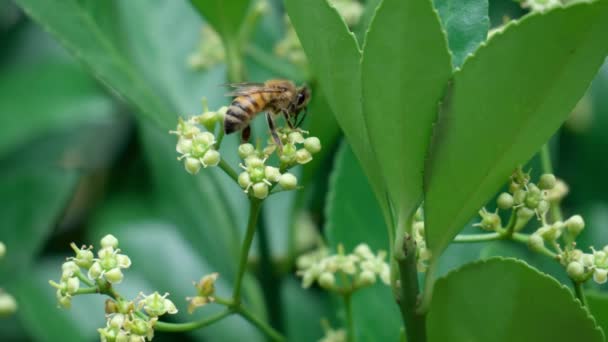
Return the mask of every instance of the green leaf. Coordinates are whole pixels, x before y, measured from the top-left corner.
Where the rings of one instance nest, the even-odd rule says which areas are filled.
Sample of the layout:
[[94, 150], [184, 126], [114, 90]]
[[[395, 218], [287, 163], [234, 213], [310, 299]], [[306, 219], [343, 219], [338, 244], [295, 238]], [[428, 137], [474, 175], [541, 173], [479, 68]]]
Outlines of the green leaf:
[[384, 211], [388, 212], [388, 204], [385, 197], [385, 187], [378, 171], [376, 161], [372, 152], [360, 102], [361, 94], [360, 65], [361, 53], [356, 39], [336, 10], [329, 5], [325, 0], [302, 1], [298, 0], [286, 0], [286, 9], [306, 53], [309, 62], [319, 82], [332, 111], [361, 164], [366, 174], [370, 178], [372, 187]]
[[604, 332], [608, 331], [608, 296], [605, 292], [593, 291], [586, 291], [585, 294], [589, 309], [595, 318], [598, 325], [601, 326]]
[[488, 13], [488, 0], [434, 0], [435, 3], [448, 37], [449, 47], [453, 56], [452, 62], [455, 67], [460, 67], [465, 59], [469, 54], [474, 52], [479, 45], [486, 40], [490, 24]]
[[319, 340], [324, 334], [321, 323], [321, 319], [328, 318], [331, 312], [327, 293], [302, 288], [299, 282], [290, 277], [282, 281], [281, 298], [284, 298], [284, 315], [286, 324], [287, 340], [295, 342], [306, 342]]
[[494, 258], [469, 264], [437, 281], [427, 321], [427, 329], [430, 342], [441, 341], [530, 341], [547, 342], [576, 340], [583, 341], [604, 341], [603, 334], [587, 311], [573, 297], [570, 291], [554, 279], [515, 259]]
[[[97, 78], [141, 109], [141, 114], [165, 128], [173, 127], [176, 115], [162, 96], [158, 96], [132, 61], [127, 50], [115, 33], [108, 28], [112, 26], [108, 21], [118, 20], [117, 16], [110, 16], [108, 8], [114, 3], [109, 1], [100, 5], [93, 2], [73, 0], [18, 0], [17, 4], [23, 8], [27, 14], [33, 18], [60, 41], [65, 47], [90, 69]], [[129, 15], [127, 20], [134, 21], [145, 16], [137, 16]]]
[[373, 152], [374, 150], [394, 208], [399, 215], [411, 215], [419, 205], [422, 198], [424, 162], [433, 124], [436, 118], [437, 107], [452, 71], [445, 37], [441, 29], [439, 20], [430, 0], [384, 0], [378, 9], [367, 35], [362, 64], [362, 76], [364, 117], [367, 125]]
[[112, 99], [104, 94], [94, 81], [77, 66], [63, 64], [45, 63], [47, 64], [30, 65], [11, 69], [4, 72], [0, 75], [0, 112], [7, 114], [0, 116], [0, 157], [21, 145], [30, 141], [45, 133], [70, 127], [74, 130], [80, 124], [99, 119], [105, 119], [114, 111]]
[[454, 76], [451, 89], [443, 104], [435, 131], [425, 175], [425, 198], [426, 232], [429, 246], [436, 258], [465, 224], [508, 178], [515, 167], [526, 162], [558, 128], [587, 87], [606, 56], [608, 45], [604, 44], [604, 36], [608, 29], [608, 4], [605, 0], [592, 3], [579, 3], [540, 14], [533, 14], [509, 25], [501, 33], [497, 33], [469, 59]]
[[[351, 252], [359, 243], [367, 243], [374, 252], [387, 248], [389, 243], [387, 235], [383, 229], [384, 223], [382, 214], [366, 178], [349, 146], [344, 142], [336, 158], [336, 165], [330, 181], [330, 191], [328, 195], [326, 215], [328, 219], [325, 232], [330, 246], [335, 250], [339, 244], [343, 244], [347, 252]], [[390, 287], [382, 283], [359, 291], [352, 297], [354, 324], [357, 336], [356, 340], [363, 341], [381, 340], [386, 341], [395, 341], [399, 340], [401, 321], [397, 306], [393, 304], [394, 300]], [[338, 308], [342, 310], [340, 300]]]
[[207, 22], [211, 24], [217, 32], [224, 37], [236, 37], [250, 5], [250, 0], [232, 0], [228, 1], [218, 0], [191, 0], [192, 5], [200, 12]]

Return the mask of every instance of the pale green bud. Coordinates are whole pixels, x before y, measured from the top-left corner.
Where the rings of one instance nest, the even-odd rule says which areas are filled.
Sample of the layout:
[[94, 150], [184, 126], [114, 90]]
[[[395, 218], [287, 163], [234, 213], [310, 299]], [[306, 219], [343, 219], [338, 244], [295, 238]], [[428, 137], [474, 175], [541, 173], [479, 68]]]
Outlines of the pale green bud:
[[120, 268], [116, 267], [104, 273], [104, 278], [109, 282], [112, 284], [116, 284], [121, 283], [124, 277], [124, 276]]
[[359, 285], [364, 286], [368, 286], [374, 284], [376, 280], [376, 277], [374, 273], [368, 270], [364, 270], [359, 274], [358, 281]]
[[305, 140], [300, 132], [290, 132], [288, 136], [289, 141], [293, 144], [300, 144], [304, 142], [305, 142]]
[[209, 112], [211, 111], [201, 114], [198, 118], [198, 122], [204, 126], [210, 131], [213, 131], [215, 125], [218, 121], [219, 117], [216, 112]]
[[194, 175], [198, 173], [201, 167], [201, 163], [198, 159], [189, 157], [185, 159], [184, 164], [185, 170], [190, 174]]
[[88, 278], [92, 280], [98, 279], [103, 271], [100, 263], [96, 261], [92, 265], [89, 269], [88, 272]]
[[566, 220], [565, 224], [568, 231], [570, 233], [575, 236], [577, 236], [584, 229], [585, 225], [585, 223], [583, 219], [580, 215], [575, 215]]
[[304, 142], [304, 148], [310, 152], [311, 154], [315, 154], [319, 152], [322, 148], [320, 140], [316, 137], [308, 137]]
[[193, 145], [192, 140], [182, 137], [180, 137], [176, 146], [176, 150], [178, 153], [185, 154], [190, 153]]
[[62, 274], [66, 276], [66, 277], [70, 277], [72, 276], [80, 270], [79, 266], [74, 262], [76, 261], [67, 261], [62, 264]]
[[71, 307], [71, 296], [67, 295], [65, 296], [61, 296], [63, 297], [59, 298], [58, 302], [60, 306], [66, 309], [70, 309]]
[[604, 269], [596, 268], [593, 273], [593, 278], [595, 282], [599, 284], [603, 284], [607, 282], [608, 278], [608, 270]]
[[264, 167], [254, 167], [256, 168], [251, 168], [249, 172], [251, 180], [253, 183], [262, 182], [265, 178], [266, 176]]
[[250, 156], [252, 156], [255, 152], [255, 148], [252, 144], [248, 143], [244, 143], [246, 144], [241, 144], [238, 148], [238, 154], [241, 159], [245, 159]]
[[286, 190], [292, 190], [296, 188], [298, 183], [297, 179], [293, 174], [289, 173], [285, 173], [281, 175], [279, 179], [279, 183], [282, 188]]
[[245, 189], [250, 186], [252, 182], [251, 181], [250, 176], [248, 172], [243, 172], [239, 175], [238, 180], [238, 184], [244, 189]]
[[512, 208], [514, 204], [514, 200], [512, 195], [508, 193], [504, 192], [502, 193], [501, 193], [497, 199], [497, 204], [500, 209], [507, 210]]
[[200, 160], [204, 167], [213, 166], [219, 165], [218, 164], [220, 160], [220, 153], [213, 149], [209, 149], [205, 154], [201, 160]]
[[296, 149], [294, 145], [292, 144], [287, 144], [285, 145], [284, 145], [282, 153], [280, 157], [280, 161], [285, 164], [290, 164], [296, 161]]
[[212, 133], [208, 132], [201, 132], [194, 137], [194, 143], [197, 144], [204, 145], [202, 146], [208, 147], [215, 143], [215, 137]]
[[123, 268], [128, 268], [131, 266], [131, 262], [130, 258], [126, 255], [122, 254], [118, 254], [115, 256], [116, 262], [118, 267]]
[[311, 154], [308, 150], [304, 149], [300, 149], [296, 151], [296, 161], [300, 164], [305, 164], [311, 161], [312, 160], [312, 156]]
[[524, 228], [526, 224], [530, 221], [531, 218], [535, 216], [535, 212], [532, 210], [528, 208], [524, 207], [520, 207], [517, 211], [516, 218], [516, 224], [514, 228], [515, 231], [518, 231]]
[[265, 169], [265, 175], [266, 179], [272, 182], [278, 182], [281, 176], [281, 174], [278, 168], [269, 166], [266, 166]]
[[581, 260], [582, 264], [586, 267], [590, 267], [594, 266], [595, 262], [595, 259], [593, 255], [585, 253], [585, 254], [582, 255]]
[[545, 200], [541, 200], [538, 205], [537, 210], [541, 213], [545, 213], [549, 210], [550, 206], [549, 202]]
[[110, 247], [115, 249], [116, 247], [117, 249], [118, 243], [119, 243], [117, 238], [110, 234], [108, 234], [101, 239], [101, 244], [102, 248], [106, 248]]
[[71, 277], [73, 278], [69, 278], [66, 283], [66, 292], [70, 294], [73, 294], [77, 292], [79, 288], [80, 284], [80, 282], [79, 278], [75, 277]]
[[526, 191], [522, 189], [517, 189], [519, 190], [514, 191], [513, 200], [514, 198], [514, 203], [518, 205], [523, 203], [526, 198]]
[[528, 243], [528, 247], [533, 251], [541, 251], [544, 247], [544, 239], [538, 234], [531, 234], [529, 238]]
[[93, 263], [94, 255], [92, 251], [86, 248], [78, 249], [75, 244], [73, 244], [73, 248], [75, 248], [76, 252], [76, 257], [75, 255], [74, 261], [77, 265], [86, 269], [88, 269], [92, 264]]
[[254, 155], [249, 155], [245, 160], [245, 164], [250, 168], [262, 168], [264, 165], [264, 161]]
[[543, 190], [549, 190], [553, 188], [556, 184], [556, 177], [552, 174], [543, 174], [540, 178], [540, 179], [538, 183], [538, 187]]
[[576, 281], [584, 281], [586, 276], [584, 267], [582, 263], [575, 261], [573, 261], [568, 264], [567, 269], [567, 273], [569, 277]]
[[0, 292], [0, 317], [7, 317], [13, 314], [17, 311], [18, 306], [16, 301], [13, 296], [9, 294], [4, 292]]
[[112, 316], [109, 322], [109, 326], [116, 329], [119, 329], [123, 327], [125, 320], [125, 315], [123, 314], [118, 313], [113, 315]]
[[260, 183], [255, 183], [252, 187], [254, 197], [258, 198], [259, 199], [265, 199], [268, 195], [269, 191], [268, 186], [267, 184], [263, 182], [258, 182]]
[[332, 288], [335, 284], [335, 277], [333, 273], [328, 272], [324, 272], [318, 277], [318, 282], [320, 286], [326, 289], [328, 289]]

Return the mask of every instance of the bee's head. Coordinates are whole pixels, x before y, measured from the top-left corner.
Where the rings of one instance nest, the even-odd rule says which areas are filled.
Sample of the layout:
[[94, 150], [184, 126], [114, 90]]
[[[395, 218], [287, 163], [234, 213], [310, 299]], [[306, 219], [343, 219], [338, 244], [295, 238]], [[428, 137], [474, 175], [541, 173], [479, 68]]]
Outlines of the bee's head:
[[311, 96], [311, 92], [309, 88], [305, 85], [304, 86], [297, 88], [297, 92], [294, 105], [294, 111], [295, 113], [299, 113], [300, 111], [305, 110]]

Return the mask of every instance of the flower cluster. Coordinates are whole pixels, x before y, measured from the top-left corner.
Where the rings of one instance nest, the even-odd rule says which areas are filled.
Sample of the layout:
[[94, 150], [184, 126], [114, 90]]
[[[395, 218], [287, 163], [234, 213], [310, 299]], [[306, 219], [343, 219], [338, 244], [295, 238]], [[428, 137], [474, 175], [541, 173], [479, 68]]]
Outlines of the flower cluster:
[[215, 301], [215, 283], [220, 274], [216, 273], [213, 273], [208, 275], [204, 276], [196, 283], [194, 285], [197, 291], [197, 295], [195, 297], [191, 297], [185, 298], [189, 301], [188, 312], [191, 313], [198, 308], [206, 305]]
[[318, 341], [321, 342], [346, 342], [347, 340], [347, 334], [345, 330], [343, 329], [332, 329], [331, 327], [327, 326], [328, 327], [324, 327], [325, 336], [324, 336]]
[[245, 162], [239, 166], [244, 170], [238, 177], [238, 183], [243, 188], [246, 193], [250, 193], [255, 197], [262, 200], [268, 196], [270, 187], [277, 183], [285, 190], [291, 190], [297, 188], [297, 179], [292, 173], [281, 173], [279, 168], [265, 165], [267, 158], [261, 159], [258, 151], [250, 144], [242, 144], [239, 148], [239, 154]]
[[[390, 267], [384, 260], [386, 257], [386, 252], [380, 250], [375, 256], [367, 244], [359, 244], [351, 254], [345, 254], [342, 245], [339, 246], [337, 254], [330, 255], [327, 249], [323, 248], [319, 250], [300, 256], [297, 261], [298, 270], [297, 275], [302, 276], [302, 286], [306, 288], [310, 287], [315, 281], [322, 287], [328, 290], [339, 293], [356, 291], [354, 290], [374, 284], [378, 276], [386, 284], [390, 284]], [[344, 276], [336, 277], [337, 272]]]
[[209, 26], [205, 26], [201, 29], [199, 46], [197, 50], [188, 56], [188, 65], [193, 69], [198, 70], [202, 70], [210, 68], [224, 61], [225, 59], [225, 50], [219, 35]]
[[431, 257], [431, 251], [427, 247], [425, 237], [425, 227], [423, 219], [423, 214], [420, 208], [416, 213], [414, 218], [413, 229], [414, 239], [417, 253], [416, 257], [417, 263], [417, 268], [418, 272], [425, 272], [427, 268], [427, 263]]
[[[313, 160], [312, 156], [320, 151], [322, 147], [319, 138], [312, 136], [304, 137], [310, 133], [299, 129], [281, 128], [277, 130], [277, 134], [282, 145], [282, 150], [279, 155], [281, 165], [279, 166], [283, 169], [287, 169], [298, 164], [306, 164]], [[269, 138], [267, 147], [262, 151], [264, 156], [270, 156], [277, 148], [276, 142], [271, 138]]]
[[[141, 293], [135, 301], [125, 301], [121, 300], [115, 301], [109, 299], [106, 303], [106, 327], [98, 329], [101, 341], [139, 341], [143, 342], [152, 339], [154, 335], [154, 326], [157, 321], [159, 316], [166, 314], [176, 314], [178, 311], [173, 302], [166, 298], [169, 294], [161, 295], [157, 292], [147, 296]], [[141, 310], [147, 314], [144, 315]]]
[[[17, 303], [13, 296], [5, 292], [0, 288], [0, 317], [6, 317], [12, 315], [17, 309]], [[0, 260], [6, 255], [6, 245], [0, 241]]]
[[546, 11], [555, 7], [563, 5], [562, 4], [560, 0], [522, 0], [521, 3], [522, 8], [528, 8], [532, 11]]
[[[204, 101], [203, 104], [204, 109], [202, 114], [192, 117], [187, 120], [179, 119], [176, 131], [170, 131], [171, 134], [175, 134], [179, 137], [176, 147], [176, 151], [182, 155], [177, 160], [183, 160], [186, 171], [191, 174], [197, 174], [202, 167], [216, 166], [220, 161], [221, 157], [216, 148], [217, 141], [213, 132], [217, 123], [222, 121], [228, 107], [223, 107], [216, 111], [209, 111]], [[203, 127], [207, 129], [207, 131], [203, 131]]]

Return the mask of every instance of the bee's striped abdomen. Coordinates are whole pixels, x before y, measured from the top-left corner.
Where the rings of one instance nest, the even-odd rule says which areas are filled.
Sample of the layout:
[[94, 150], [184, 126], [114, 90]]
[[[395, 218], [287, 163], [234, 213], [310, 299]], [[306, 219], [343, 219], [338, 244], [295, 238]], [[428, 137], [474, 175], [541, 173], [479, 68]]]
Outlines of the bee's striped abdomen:
[[226, 134], [229, 134], [240, 130], [248, 126], [250, 121], [258, 112], [262, 111], [266, 103], [265, 96], [258, 94], [249, 94], [236, 97], [227, 110], [224, 122], [224, 130]]

